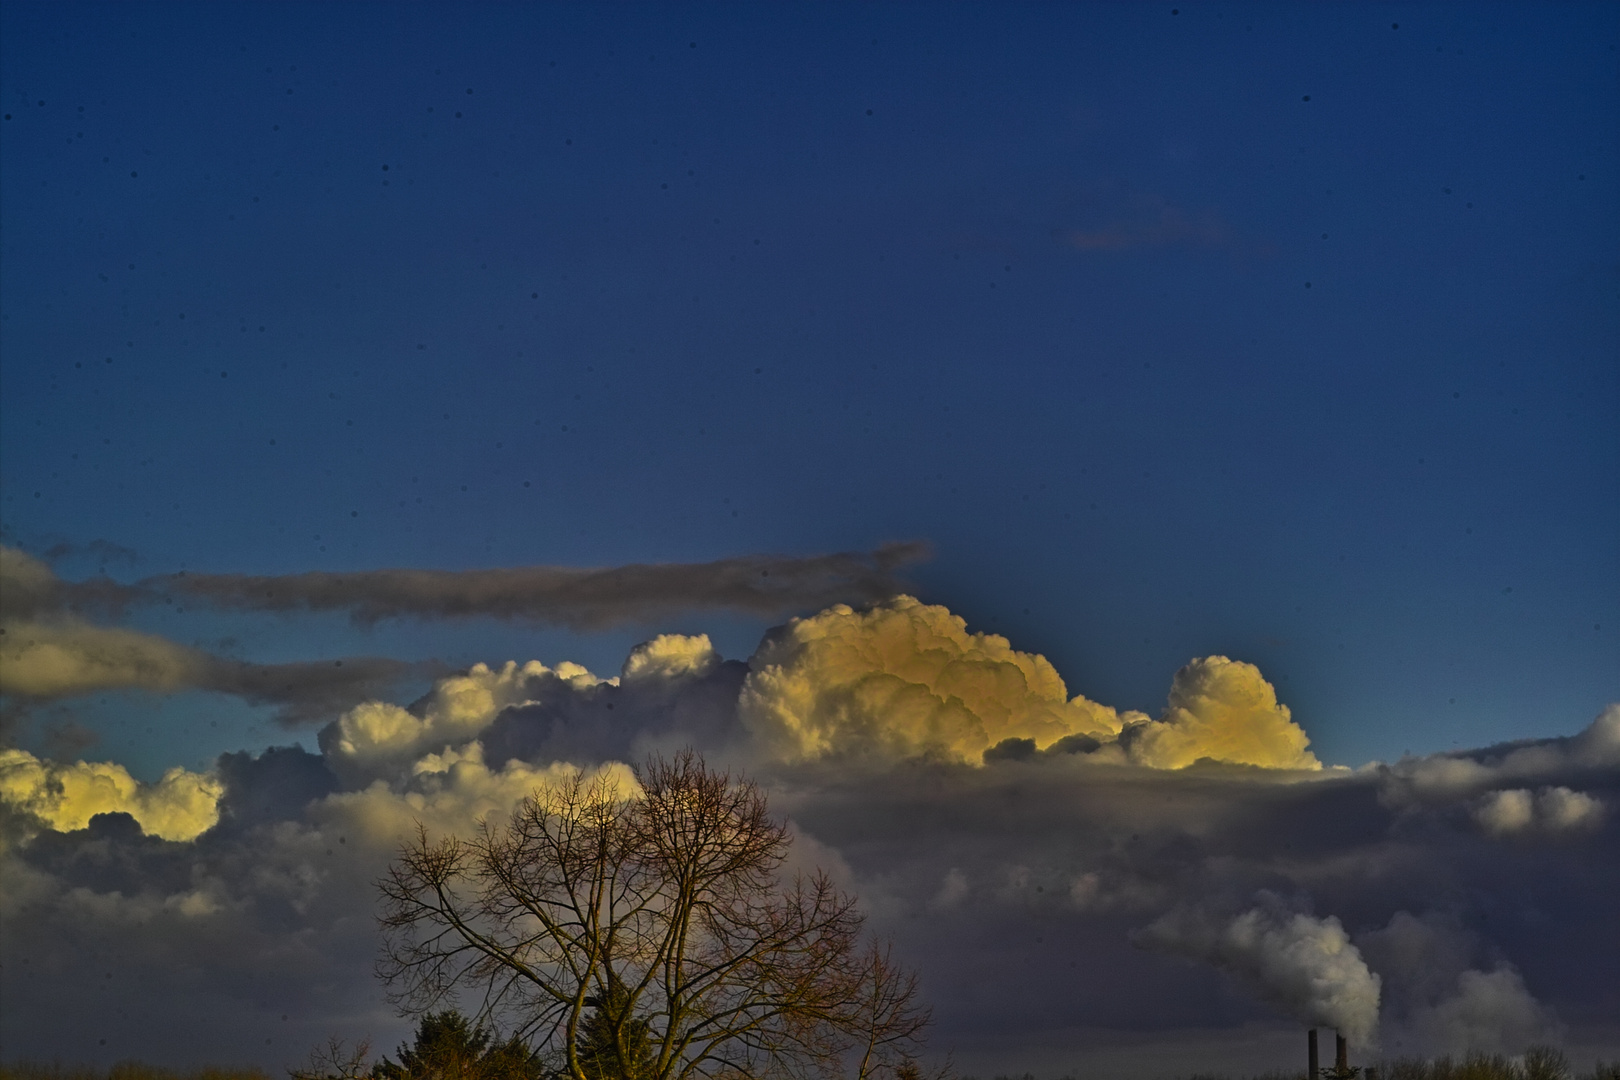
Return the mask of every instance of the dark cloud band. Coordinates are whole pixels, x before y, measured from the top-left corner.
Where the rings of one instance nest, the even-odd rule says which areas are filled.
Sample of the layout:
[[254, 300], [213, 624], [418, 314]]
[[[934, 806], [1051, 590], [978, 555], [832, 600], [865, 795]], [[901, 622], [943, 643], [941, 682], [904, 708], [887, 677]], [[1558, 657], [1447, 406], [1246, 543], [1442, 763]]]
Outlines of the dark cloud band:
[[640, 623], [688, 610], [727, 610], [767, 618], [841, 603], [869, 603], [905, 591], [897, 569], [927, 558], [930, 548], [923, 542], [888, 544], [870, 553], [841, 553], [804, 557], [753, 555], [692, 564], [639, 564], [597, 569], [539, 566], [460, 571], [398, 569], [350, 573], [313, 572], [293, 575], [179, 574], [147, 579], [140, 586], [152, 594], [181, 596], [225, 610], [283, 612], [345, 612], [362, 625], [395, 618], [453, 619], [480, 616], [544, 622], [585, 630]]

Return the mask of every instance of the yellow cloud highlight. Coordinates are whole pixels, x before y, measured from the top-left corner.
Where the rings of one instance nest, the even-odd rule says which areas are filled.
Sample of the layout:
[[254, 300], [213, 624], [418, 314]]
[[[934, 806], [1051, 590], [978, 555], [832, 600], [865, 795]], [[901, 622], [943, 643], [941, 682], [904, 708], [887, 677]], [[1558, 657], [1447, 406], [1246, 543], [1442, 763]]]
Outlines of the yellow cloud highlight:
[[1111, 740], [1135, 714], [1125, 715], [1081, 697], [1069, 698], [1063, 680], [1043, 656], [1014, 650], [1003, 636], [967, 632], [965, 621], [942, 607], [901, 596], [861, 612], [841, 604], [808, 618], [795, 620], [771, 634], [755, 653], [739, 702], [743, 722], [784, 761], [807, 760], [837, 755], [928, 756], [977, 764], [987, 749], [1008, 738], [1032, 739], [1043, 747], [1075, 733]]
[[1036, 749], [1088, 751], [1093, 761], [1177, 769], [1205, 760], [1281, 769], [1321, 769], [1321, 763], [1306, 749], [1309, 740], [1255, 666], [1216, 655], [1191, 662], [1175, 676], [1167, 711], [1156, 721], [1137, 711], [1122, 712], [1068, 692], [1063, 680], [1043, 656], [1014, 650], [1004, 637], [968, 632], [964, 620], [945, 609], [903, 596], [862, 611], [840, 605], [773, 631], [755, 654], [738, 704], [743, 722], [777, 759], [792, 762], [844, 756], [891, 758], [926, 757], [980, 765], [986, 751], [1006, 740], [1027, 740]]
[[383, 701], [369, 701], [349, 710], [320, 734], [320, 744], [329, 757], [336, 762], [352, 766], [380, 760], [397, 761], [468, 740], [490, 725], [503, 709], [531, 701], [536, 682], [547, 679], [560, 680], [579, 690], [604, 682], [576, 663], [564, 662], [552, 669], [536, 660], [522, 665], [509, 661], [497, 671], [482, 663], [474, 665], [466, 674], [439, 679], [427, 696], [408, 709]]
[[672, 679], [690, 675], [700, 675], [712, 669], [721, 659], [707, 634], [694, 635], [664, 634], [635, 647], [623, 664], [622, 677], [626, 682], [652, 678]]
[[1160, 719], [1134, 728], [1122, 738], [1132, 762], [1162, 769], [1182, 768], [1200, 759], [1281, 769], [1321, 769], [1321, 762], [1306, 749], [1310, 739], [1291, 717], [1290, 710], [1276, 699], [1275, 690], [1254, 665], [1218, 656], [1191, 661], [1176, 674], [1169, 697], [1169, 707]]
[[519, 801], [540, 788], [560, 784], [585, 771], [588, 780], [604, 774], [623, 798], [639, 796], [640, 789], [629, 766], [618, 762], [606, 762], [588, 771], [565, 761], [535, 766], [514, 758], [498, 771], [486, 767], [480, 742], [473, 741], [461, 746], [422, 756], [411, 765], [409, 776], [393, 785], [380, 778], [363, 790], [331, 795], [310, 812], [316, 820], [341, 819], [373, 845], [390, 846], [411, 835], [420, 823], [433, 832], [469, 836], [483, 819], [498, 820], [511, 813]]
[[156, 784], [146, 785], [134, 779], [122, 766], [111, 762], [61, 764], [39, 759], [20, 749], [0, 750], [0, 803], [32, 816], [53, 830], [67, 831], [85, 828], [94, 814], [120, 812], [131, 814], [147, 834], [175, 841], [191, 841], [218, 822], [218, 803], [224, 788], [216, 777], [173, 767]]

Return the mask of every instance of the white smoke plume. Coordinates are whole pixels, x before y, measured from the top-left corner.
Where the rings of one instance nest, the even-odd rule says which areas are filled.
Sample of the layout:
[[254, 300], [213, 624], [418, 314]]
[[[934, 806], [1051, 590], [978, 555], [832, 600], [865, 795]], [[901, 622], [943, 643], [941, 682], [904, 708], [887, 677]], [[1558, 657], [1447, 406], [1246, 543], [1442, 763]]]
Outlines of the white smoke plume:
[[1305, 1024], [1335, 1027], [1352, 1043], [1364, 1047], [1372, 1042], [1378, 1024], [1381, 978], [1372, 972], [1336, 917], [1318, 918], [1261, 905], [1225, 921], [1193, 908], [1180, 908], [1165, 915], [1134, 935], [1138, 945], [1193, 957], [1232, 972], [1261, 997], [1285, 1008]]
[[1534, 998], [1517, 967], [1498, 958], [1487, 970], [1475, 960], [1490, 951], [1450, 913], [1430, 912], [1420, 918], [1398, 910], [1385, 928], [1359, 936], [1357, 941], [1369, 963], [1394, 991], [1386, 994], [1383, 1027], [1387, 1040], [1392, 1034], [1407, 1047], [1433, 1054], [1520, 1053], [1533, 1044], [1558, 1042], [1563, 1030], [1552, 1009]]

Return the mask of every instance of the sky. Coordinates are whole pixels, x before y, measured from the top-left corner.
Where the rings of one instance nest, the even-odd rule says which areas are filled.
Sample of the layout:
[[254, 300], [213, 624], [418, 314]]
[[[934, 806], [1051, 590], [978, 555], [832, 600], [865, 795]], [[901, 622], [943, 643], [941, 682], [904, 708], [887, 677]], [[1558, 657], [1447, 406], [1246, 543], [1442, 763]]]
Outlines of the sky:
[[[0, 16], [0, 832], [4, 833], [1, 1054], [185, 1062], [232, 1057], [280, 1070], [331, 1033], [392, 1047], [407, 1029], [372, 978], [374, 878], [413, 811], [454, 832], [560, 768], [601, 769], [686, 745], [759, 779], [796, 828], [801, 857], [833, 868], [921, 977], [939, 1021], [933, 1044], [968, 1072], [1140, 1076], [1293, 1065], [1302, 1019], [1348, 1025], [1368, 1054], [1565, 1044], [1577, 1056], [1620, 1056], [1620, 1003], [1596, 973], [1620, 965], [1620, 943], [1597, 898], [1615, 883], [1620, 702], [1620, 12], [1608, 5], [7, 5]], [[1269, 949], [1336, 956], [1336, 1004], [1267, 981]]]

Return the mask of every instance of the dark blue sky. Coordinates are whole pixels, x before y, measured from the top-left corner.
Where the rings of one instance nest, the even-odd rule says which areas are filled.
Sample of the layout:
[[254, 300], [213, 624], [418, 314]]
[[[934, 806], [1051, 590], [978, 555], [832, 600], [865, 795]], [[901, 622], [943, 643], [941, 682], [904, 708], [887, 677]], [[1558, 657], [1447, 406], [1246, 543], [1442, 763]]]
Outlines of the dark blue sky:
[[[1620, 663], [1620, 452], [1617, 11], [1613, 6], [726, 6], [10, 5], [3, 18], [0, 474], [6, 542], [34, 552], [102, 540], [136, 553], [104, 564], [121, 580], [184, 569], [235, 573], [702, 561], [756, 552], [811, 554], [924, 538], [936, 557], [909, 572], [922, 596], [1051, 659], [1075, 694], [1153, 712], [1187, 659], [1217, 652], [1258, 664], [1331, 763], [1577, 731], [1613, 696]], [[450, 660], [574, 659], [611, 674], [629, 645], [659, 630], [710, 631], [725, 654], [746, 658], [768, 620], [702, 615], [586, 636], [492, 622], [387, 625], [136, 614], [134, 624], [261, 661], [363, 653]], [[222, 698], [107, 698], [71, 714], [142, 775], [288, 737]], [[56, 561], [68, 579], [104, 565], [94, 553]]]

